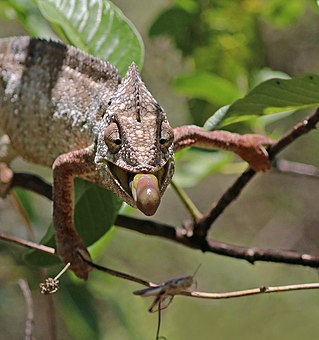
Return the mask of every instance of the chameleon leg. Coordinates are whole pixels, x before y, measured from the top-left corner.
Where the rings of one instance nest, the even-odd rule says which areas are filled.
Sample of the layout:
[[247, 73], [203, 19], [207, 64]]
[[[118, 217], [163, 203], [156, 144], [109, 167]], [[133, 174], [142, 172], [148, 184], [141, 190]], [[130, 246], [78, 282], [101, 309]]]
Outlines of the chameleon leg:
[[0, 197], [4, 198], [8, 193], [10, 191], [13, 177], [13, 172], [9, 166], [9, 164], [16, 156], [16, 154], [11, 146], [9, 137], [6, 135], [4, 135], [0, 137]]
[[74, 177], [86, 174], [95, 170], [93, 151], [92, 147], [79, 150], [60, 155], [55, 161], [53, 165], [53, 222], [56, 233], [57, 253], [65, 263], [71, 262], [71, 268], [77, 276], [83, 279], [87, 279], [91, 268], [80, 258], [79, 253], [90, 260], [90, 256], [82, 240], [75, 229], [73, 219], [73, 201]]
[[174, 129], [174, 151], [177, 151], [185, 147], [194, 146], [209, 149], [219, 149], [231, 151], [240, 156], [243, 160], [247, 161], [252, 168], [256, 171], [265, 171], [270, 168], [270, 161], [267, 152], [263, 146], [264, 145], [270, 145], [274, 143], [274, 141], [266, 136], [255, 134], [250, 134], [240, 135], [236, 133], [232, 133], [227, 131], [208, 131], [196, 126], [182, 126]]

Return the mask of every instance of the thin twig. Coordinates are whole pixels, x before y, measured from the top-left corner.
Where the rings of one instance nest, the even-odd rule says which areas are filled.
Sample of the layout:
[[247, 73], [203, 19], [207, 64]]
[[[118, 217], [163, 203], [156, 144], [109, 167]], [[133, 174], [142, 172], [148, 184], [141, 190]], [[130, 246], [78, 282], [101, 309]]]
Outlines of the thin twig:
[[54, 278], [50, 277], [46, 278], [45, 280], [41, 282], [39, 286], [41, 290], [41, 294], [48, 295], [54, 294], [54, 293], [58, 291], [59, 287], [59, 278], [67, 271], [71, 264], [72, 263], [67, 263], [64, 267]]
[[[255, 288], [251, 289], [221, 293], [211, 293], [195, 291], [179, 290], [174, 290], [174, 293], [169, 295], [180, 295], [198, 298], [211, 299], [225, 299], [246, 296], [259, 294], [266, 293], [277, 293], [281, 292], [302, 290], [319, 289], [319, 283], [308, 283], [304, 284], [299, 284], [279, 286], [263, 286], [259, 288]], [[98, 270], [106, 273], [110, 275], [134, 282], [138, 283], [147, 287], [157, 287], [161, 288], [163, 284], [156, 284], [152, 282], [139, 278], [135, 276], [111, 269], [97, 264], [82, 257], [80, 253], [79, 254], [85, 262], [94, 268]], [[54, 248], [46, 247], [51, 250], [44, 251], [54, 256]], [[27, 245], [23, 242], [18, 242], [18, 244], [32, 248], [31, 245]], [[58, 276], [65, 271], [69, 267], [65, 267]], [[39, 250], [39, 244], [33, 249]], [[7, 237], [6, 240], [10, 240]]]
[[205, 238], [211, 226], [223, 212], [234, 200], [238, 198], [238, 197], [242, 191], [250, 181], [256, 174], [255, 170], [249, 168], [243, 172], [236, 180], [226, 191], [217, 202], [212, 205], [211, 210], [207, 214], [197, 221], [193, 228], [193, 234], [199, 237]]
[[198, 209], [194, 203], [182, 188], [180, 187], [172, 180], [171, 183], [172, 186], [175, 191], [186, 208], [194, 220], [198, 220], [198, 219], [202, 218], [202, 214]]
[[32, 340], [33, 326], [34, 321], [33, 304], [31, 293], [28, 284], [24, 279], [19, 279], [18, 283], [23, 293], [26, 302], [27, 308], [27, 317], [25, 325], [25, 340]]
[[67, 263], [64, 267], [54, 278], [54, 280], [58, 280], [69, 268], [71, 264], [69, 263]]
[[[78, 253], [82, 260], [93, 268], [106, 273], [113, 276], [118, 277], [138, 283], [143, 285], [147, 287], [153, 287], [158, 285], [139, 278], [132, 275], [121, 272], [99, 265], [92, 262], [83, 257], [81, 253]], [[18, 244], [18, 245], [47, 253], [51, 255], [57, 256], [56, 252], [54, 248], [38, 244], [34, 242], [28, 241], [2, 233], [0, 233], [0, 239]], [[63, 270], [53, 279], [56, 280], [69, 268], [69, 264], [63, 268]]]
[[[260, 294], [267, 293], [277, 293], [282, 292], [302, 290], [319, 289], [319, 283], [308, 283], [304, 284], [300, 284], [277, 286], [264, 286], [257, 288], [250, 289], [237, 291], [233, 291], [224, 293], [211, 293], [195, 291], [181, 290], [176, 289], [172, 294], [168, 294], [173, 296], [178, 295], [193, 297], [197, 298], [212, 299], [226, 299]], [[117, 271], [101, 266], [89, 261], [82, 257], [83, 260], [94, 268], [107, 273], [113, 276], [119, 277], [127, 280], [139, 283], [145, 286], [152, 287], [162, 287], [162, 283], [158, 285], [136, 277], [134, 276]]]
[[129, 274], [128, 274], [118, 271], [99, 265], [90, 261], [83, 257], [81, 253], [79, 253], [79, 254], [83, 261], [93, 268], [106, 273], [113, 276], [117, 277], [134, 282], [141, 284], [148, 287], [152, 287], [157, 286], [156, 284], [152, 283]]
[[269, 155], [270, 159], [272, 159], [280, 152], [285, 148], [295, 141], [298, 138], [316, 128], [316, 124], [318, 123], [319, 119], [319, 108], [317, 108], [315, 112], [311, 115], [307, 117], [300, 122], [295, 125], [292, 130], [287, 133], [276, 143], [273, 145], [267, 150]]
[[[211, 226], [222, 213], [239, 195], [244, 188], [250, 181], [255, 176], [256, 172], [249, 167], [220, 198], [218, 202], [213, 204], [211, 210], [201, 219], [194, 225], [194, 234], [200, 237], [206, 237], [207, 233]], [[280, 152], [298, 138], [315, 128], [319, 120], [319, 107], [312, 115], [295, 125], [291, 131], [284, 136], [276, 143], [268, 148], [268, 154], [271, 161]]]
[[[55, 313], [54, 302], [51, 296], [47, 296], [49, 297], [45, 301], [46, 307], [45, 305], [46, 316], [48, 323], [48, 330], [47, 334], [48, 340], [57, 340], [56, 331], [56, 324]], [[19, 198], [15, 192], [12, 192], [11, 197], [13, 198], [13, 202], [25, 225], [29, 235], [29, 239], [33, 242], [36, 242], [36, 240], [32, 225], [28, 215]], [[37, 183], [36, 187], [40, 188], [39, 187], [38, 183], [44, 183], [45, 192], [48, 192], [48, 188], [49, 184], [44, 181], [36, 176], [27, 174], [27, 177], [37, 178], [36, 183]], [[43, 268], [39, 268], [39, 273], [41, 278], [44, 279], [46, 275], [46, 270]], [[19, 175], [23, 179], [27, 178], [22, 174], [18, 174], [18, 176], [15, 174], [13, 174], [13, 180], [19, 178]]]
[[54, 255], [56, 255], [55, 249], [54, 248], [43, 245], [38, 244], [34, 242], [25, 240], [23, 239], [0, 232], [0, 239], [14, 243], [18, 244], [19, 245], [33, 249], [38, 250], [42, 252], [47, 253]]
[[254, 295], [267, 293], [278, 293], [291, 291], [306, 290], [319, 289], [319, 283], [307, 283], [305, 284], [299, 284], [279, 286], [263, 286], [259, 288], [255, 288], [246, 290], [235, 291], [223, 293], [209, 293], [193, 291], [183, 291], [175, 295], [180, 295], [198, 298], [209, 299], [226, 299]]
[[319, 168], [316, 167], [312, 165], [296, 162], [290, 161], [283, 159], [279, 159], [281, 160], [275, 160], [273, 163], [273, 168], [280, 173], [281, 173], [300, 176], [305, 176], [319, 179]]

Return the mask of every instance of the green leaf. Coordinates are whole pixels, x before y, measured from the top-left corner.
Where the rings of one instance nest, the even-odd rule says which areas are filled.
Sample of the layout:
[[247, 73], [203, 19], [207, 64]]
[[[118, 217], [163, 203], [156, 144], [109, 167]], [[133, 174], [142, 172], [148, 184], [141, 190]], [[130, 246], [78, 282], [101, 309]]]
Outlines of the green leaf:
[[182, 157], [177, 157], [176, 164], [176, 171], [174, 177], [174, 181], [179, 185], [183, 187], [193, 187], [206, 177], [211, 174], [219, 171], [227, 164], [231, 161], [232, 157], [230, 153], [215, 151], [215, 152], [204, 150], [200, 150], [195, 148], [191, 148], [184, 152], [182, 150]]
[[43, 17], [37, 7], [32, 0], [2, 0], [0, 7], [1, 15], [5, 15], [9, 19], [16, 17], [27, 33], [33, 36], [44, 38], [57, 38], [57, 37], [52, 30], [49, 24]]
[[216, 129], [221, 123], [227, 113], [228, 110], [230, 106], [231, 105], [227, 105], [222, 107], [211, 116], [205, 123], [203, 127], [205, 129], [209, 131], [212, 131]]
[[251, 80], [251, 87], [255, 87], [261, 83], [274, 78], [287, 79], [291, 79], [291, 78], [287, 73], [269, 68], [267, 67], [265, 67], [255, 72]]
[[82, 191], [82, 195], [76, 199], [75, 214], [75, 224], [79, 233], [87, 246], [91, 245], [107, 232], [112, 227], [117, 216], [118, 212], [123, 202], [115, 196], [111, 191], [102, 188], [95, 184], [83, 180], [77, 179], [75, 185], [75, 196], [77, 197], [78, 191]]
[[205, 73], [197, 73], [197, 74], [181, 76], [175, 80], [174, 87], [177, 91], [183, 94], [188, 96], [206, 100], [211, 103], [215, 105], [225, 105], [233, 101], [241, 95], [237, 87], [230, 82], [225, 79], [213, 74]]
[[[108, 190], [102, 188], [95, 184], [79, 179], [75, 179], [75, 210], [74, 215], [75, 225], [81, 237], [87, 246], [91, 245], [106, 233], [113, 225], [122, 203], [113, 193]], [[43, 266], [55, 264], [59, 262], [58, 258], [43, 253], [34, 250], [26, 252], [24, 259], [30, 264]], [[54, 230], [52, 223], [40, 243], [53, 247], [55, 247]]]
[[30, 194], [31, 193], [26, 190], [18, 187], [14, 189], [16, 196], [17, 199], [23, 208], [29, 220], [33, 221], [36, 219], [37, 215], [36, 211], [32, 203], [32, 198]]
[[206, 127], [210, 119], [216, 115], [223, 114], [227, 117], [219, 126], [226, 126], [226, 125], [243, 121], [260, 116], [294, 110], [319, 106], [319, 75], [308, 75], [290, 79], [284, 79], [276, 78], [268, 80], [262, 83], [249, 92], [245, 97], [236, 101], [231, 105], [230, 105], [226, 113], [224, 108], [219, 109], [206, 123]]
[[198, 1], [194, 0], [176, 0], [176, 5], [181, 8], [190, 13], [196, 12], [198, 9], [199, 5]]
[[297, 20], [303, 13], [306, 7], [306, 1], [294, 0], [285, 1], [279, 0], [267, 0], [265, 3], [263, 12], [261, 14], [265, 19], [279, 26], [285, 26], [290, 24]]
[[69, 334], [71, 334], [73, 339], [100, 339], [101, 337], [98, 320], [98, 315], [96, 307], [95, 298], [91, 292], [87, 284], [82, 283], [76, 284], [69, 279], [63, 278], [63, 289], [60, 290], [58, 295], [59, 313], [61, 313], [65, 325], [68, 330]]
[[56, 25], [57, 31], [63, 34], [72, 44], [84, 51], [101, 59], [106, 60], [117, 67], [122, 75], [124, 74], [133, 60], [140, 68], [142, 67], [144, 50], [142, 39], [133, 25], [124, 15], [120, 10], [109, 1], [105, 0], [60, 1], [52, 0], [37, 0], [38, 6], [44, 17]]
[[152, 37], [163, 35], [169, 36], [173, 40], [175, 44], [178, 49], [182, 50], [185, 55], [188, 55], [192, 53], [196, 39], [193, 39], [192, 26], [194, 24], [193, 15], [186, 10], [182, 8], [177, 6], [172, 7], [163, 11], [154, 22], [151, 27], [148, 34]]

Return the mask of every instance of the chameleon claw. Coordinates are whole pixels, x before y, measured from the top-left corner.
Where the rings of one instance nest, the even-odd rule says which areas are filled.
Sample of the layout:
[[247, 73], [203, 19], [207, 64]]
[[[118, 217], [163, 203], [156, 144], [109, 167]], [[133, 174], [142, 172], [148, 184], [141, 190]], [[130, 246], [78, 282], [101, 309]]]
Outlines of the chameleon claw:
[[91, 261], [90, 255], [82, 241], [79, 237], [71, 233], [70, 235], [66, 236], [62, 239], [56, 238], [57, 248], [57, 252], [62, 261], [66, 264], [70, 262], [70, 269], [74, 272], [76, 276], [87, 281], [89, 272], [93, 269], [83, 260], [87, 260]]
[[241, 141], [238, 143], [239, 149], [237, 153], [243, 159], [248, 162], [252, 169], [256, 171], [265, 171], [269, 170], [271, 166], [271, 162], [268, 156], [268, 153], [264, 146], [265, 145], [273, 145], [275, 142], [271, 139], [262, 135], [252, 134], [241, 135]]
[[154, 215], [160, 203], [160, 192], [158, 182], [158, 180], [156, 176], [152, 174], [136, 174], [133, 179], [131, 186], [132, 194], [135, 201], [138, 209], [144, 213], [145, 215], [150, 216]]

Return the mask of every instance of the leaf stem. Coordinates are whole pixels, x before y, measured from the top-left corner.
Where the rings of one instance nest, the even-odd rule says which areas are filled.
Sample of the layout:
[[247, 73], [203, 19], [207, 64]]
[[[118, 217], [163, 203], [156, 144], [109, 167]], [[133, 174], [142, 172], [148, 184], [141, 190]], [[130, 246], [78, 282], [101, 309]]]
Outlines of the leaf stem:
[[186, 208], [189, 212], [193, 218], [195, 220], [199, 219], [203, 217], [202, 213], [201, 213], [193, 202], [183, 189], [175, 183], [176, 182], [172, 180], [171, 183], [172, 186], [175, 191]]

